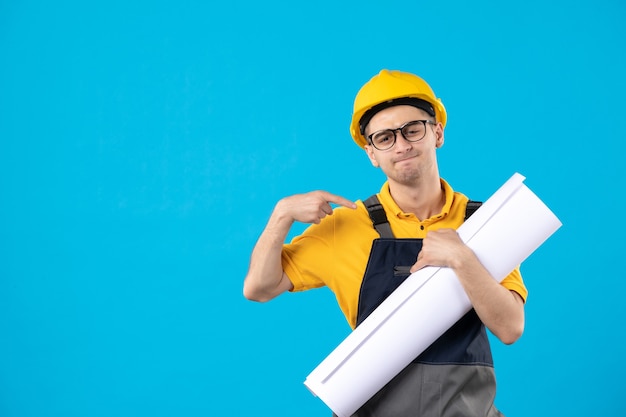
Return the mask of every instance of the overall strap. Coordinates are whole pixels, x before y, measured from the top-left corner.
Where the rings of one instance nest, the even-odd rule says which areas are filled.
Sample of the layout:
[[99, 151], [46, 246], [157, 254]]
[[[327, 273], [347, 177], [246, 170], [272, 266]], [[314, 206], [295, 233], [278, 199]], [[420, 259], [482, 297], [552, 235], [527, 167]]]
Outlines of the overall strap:
[[465, 219], [463, 220], [467, 220], [476, 210], [478, 210], [482, 204], [482, 202], [477, 201], [469, 200], [466, 207]]
[[[384, 210], [376, 194], [365, 200], [364, 204], [368, 211], [374, 227], [381, 237], [382, 238], [392, 238], [394, 237]], [[467, 220], [482, 204], [482, 202], [469, 200], [466, 207], [466, 211], [464, 220]]]
[[368, 211], [370, 217], [372, 221], [374, 227], [381, 237], [382, 238], [393, 238], [394, 236], [390, 228], [390, 226], [383, 207], [380, 203], [377, 195], [373, 195], [363, 202]]

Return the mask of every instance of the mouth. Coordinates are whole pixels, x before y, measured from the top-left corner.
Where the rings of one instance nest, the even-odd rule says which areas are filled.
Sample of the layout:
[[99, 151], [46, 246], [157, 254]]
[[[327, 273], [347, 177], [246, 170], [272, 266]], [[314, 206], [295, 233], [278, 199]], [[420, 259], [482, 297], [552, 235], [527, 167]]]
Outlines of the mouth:
[[399, 158], [395, 160], [394, 159], [394, 163], [399, 163], [404, 162], [415, 158], [419, 155], [415, 155], [411, 154], [413, 155], [406, 155]]

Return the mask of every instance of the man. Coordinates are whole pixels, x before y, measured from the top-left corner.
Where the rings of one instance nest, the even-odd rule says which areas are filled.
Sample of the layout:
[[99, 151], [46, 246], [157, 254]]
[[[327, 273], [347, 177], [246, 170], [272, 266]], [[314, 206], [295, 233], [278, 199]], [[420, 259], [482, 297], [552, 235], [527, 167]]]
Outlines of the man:
[[[495, 377], [490, 349], [485, 327], [506, 344], [514, 343], [522, 334], [524, 325], [524, 304], [527, 294], [518, 268], [514, 270], [500, 283], [494, 280], [469, 247], [464, 244], [455, 231], [472, 212], [467, 196], [455, 191], [438, 175], [437, 150], [443, 146], [447, 115], [443, 105], [426, 82], [414, 74], [383, 70], [362, 87], [355, 99], [351, 130], [352, 138], [366, 153], [373, 166], [381, 169], [388, 179], [375, 197], [355, 203], [323, 190], [286, 197], [278, 202], [252, 253], [249, 270], [244, 285], [244, 296], [250, 300], [267, 301], [287, 291], [297, 291], [326, 286], [334, 292], [340, 307], [353, 328], [362, 322], [409, 274], [427, 266], [452, 268], [470, 299], [473, 309], [460, 320], [356, 412], [354, 416], [501, 416], [493, 403], [495, 395]], [[284, 244], [291, 225], [297, 221], [311, 224], [303, 234]], [[342, 206], [333, 210], [331, 204]]]

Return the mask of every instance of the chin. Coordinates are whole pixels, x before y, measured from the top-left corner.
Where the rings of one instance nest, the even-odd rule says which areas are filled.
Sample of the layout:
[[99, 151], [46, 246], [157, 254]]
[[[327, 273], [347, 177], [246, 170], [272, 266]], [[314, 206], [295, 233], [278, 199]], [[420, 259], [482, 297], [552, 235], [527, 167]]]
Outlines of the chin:
[[395, 175], [389, 177], [396, 182], [405, 185], [410, 185], [414, 184], [420, 180], [421, 176], [417, 171], [411, 170], [413, 171], [407, 172], [398, 173]]

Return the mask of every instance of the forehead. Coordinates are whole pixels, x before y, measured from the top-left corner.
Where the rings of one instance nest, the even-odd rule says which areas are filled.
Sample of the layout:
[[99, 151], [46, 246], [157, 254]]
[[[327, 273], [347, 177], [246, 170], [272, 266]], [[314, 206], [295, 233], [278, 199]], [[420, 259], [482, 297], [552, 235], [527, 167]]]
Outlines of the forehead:
[[427, 120], [432, 118], [425, 111], [409, 105], [399, 105], [384, 109], [374, 115], [366, 127], [366, 134], [369, 133], [384, 129], [397, 128], [410, 121], [417, 120]]

